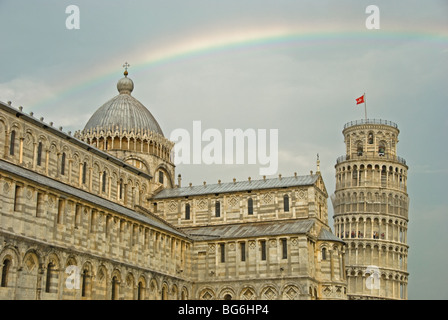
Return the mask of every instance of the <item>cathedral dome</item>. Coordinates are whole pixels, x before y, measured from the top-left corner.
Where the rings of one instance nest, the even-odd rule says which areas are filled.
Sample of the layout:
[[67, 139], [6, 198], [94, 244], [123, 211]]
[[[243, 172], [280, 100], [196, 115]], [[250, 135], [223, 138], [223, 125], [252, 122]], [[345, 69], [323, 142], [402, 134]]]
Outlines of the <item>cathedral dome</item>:
[[127, 77], [127, 71], [125, 71], [123, 78], [118, 81], [117, 86], [119, 94], [102, 105], [91, 117], [84, 128], [84, 132], [93, 131], [109, 130], [113, 131], [117, 130], [144, 134], [145, 132], [150, 131], [154, 132], [163, 136], [163, 133], [157, 121], [146, 107], [131, 95], [134, 88], [134, 84], [132, 80]]

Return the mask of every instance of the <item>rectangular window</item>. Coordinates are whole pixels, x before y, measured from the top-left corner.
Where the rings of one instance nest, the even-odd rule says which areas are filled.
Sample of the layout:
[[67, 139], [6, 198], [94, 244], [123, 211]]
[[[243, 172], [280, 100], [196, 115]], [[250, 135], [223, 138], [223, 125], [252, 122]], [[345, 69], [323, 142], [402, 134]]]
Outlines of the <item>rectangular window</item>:
[[3, 265], [1, 269], [1, 287], [7, 287], [8, 284], [9, 270], [11, 263], [10, 259], [8, 258], [7, 258], [3, 260]]
[[225, 262], [225, 244], [220, 244], [220, 250], [221, 258], [221, 262]]
[[188, 220], [190, 219], [190, 204], [186, 204], [185, 207], [185, 219]]
[[15, 130], [11, 131], [10, 138], [10, 155], [12, 156], [14, 155], [15, 141], [15, 131], [13, 131]]
[[53, 264], [50, 262], [47, 267], [46, 283], [45, 288], [45, 292], [49, 293], [50, 291], [52, 276], [52, 272]]
[[85, 161], [82, 168], [82, 183], [85, 184], [86, 182], [87, 167], [87, 163]]
[[221, 202], [217, 201], [215, 203], [215, 215], [216, 217], [220, 217], [220, 203]]
[[106, 184], [107, 176], [106, 171], [104, 171], [102, 177], [102, 192], [105, 193], [106, 191]]
[[282, 242], [282, 259], [287, 259], [287, 239], [283, 239], [281, 240]]
[[123, 183], [121, 178], [120, 181], [118, 188], [119, 190], [118, 194], [119, 192], [119, 199], [120, 201], [123, 197]]
[[241, 251], [241, 261], [246, 261], [246, 243], [242, 242], [240, 245]]
[[261, 248], [261, 260], [266, 260], [266, 242], [267, 241], [263, 240], [261, 242], [260, 240]]
[[37, 165], [40, 166], [41, 166], [42, 152], [42, 144], [43, 143], [39, 142], [37, 152]]
[[248, 200], [248, 215], [252, 215], [253, 213], [253, 200], [254, 199], [250, 198]]
[[159, 183], [163, 184], [164, 182], [164, 176], [163, 171], [159, 171]]
[[87, 270], [84, 270], [81, 276], [82, 277], [82, 281], [81, 296], [83, 297], [87, 296], [86, 295], [85, 291], [86, 287]]
[[289, 197], [288, 195], [284, 195], [284, 212], [289, 212]]
[[61, 160], [61, 175], [65, 175], [65, 170], [66, 154], [64, 153], [62, 153]]

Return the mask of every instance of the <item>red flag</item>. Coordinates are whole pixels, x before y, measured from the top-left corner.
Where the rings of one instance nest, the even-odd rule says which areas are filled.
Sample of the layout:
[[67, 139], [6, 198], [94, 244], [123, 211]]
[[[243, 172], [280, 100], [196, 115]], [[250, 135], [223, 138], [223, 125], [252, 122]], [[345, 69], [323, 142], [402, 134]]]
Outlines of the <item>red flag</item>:
[[364, 95], [358, 98], [356, 98], [356, 101], [357, 105], [363, 103], [364, 103]]

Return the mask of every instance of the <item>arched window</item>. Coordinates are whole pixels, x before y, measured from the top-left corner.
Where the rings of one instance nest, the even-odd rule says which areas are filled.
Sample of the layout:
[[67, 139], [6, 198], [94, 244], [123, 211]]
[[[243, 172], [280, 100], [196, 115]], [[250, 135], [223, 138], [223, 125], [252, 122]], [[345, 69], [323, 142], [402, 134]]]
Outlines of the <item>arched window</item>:
[[215, 215], [216, 217], [220, 217], [220, 203], [221, 202], [217, 201], [215, 203]]
[[326, 260], [327, 256], [326, 252], [326, 248], [322, 248], [322, 260]]
[[41, 166], [42, 154], [42, 142], [39, 142], [37, 152], [37, 165], [40, 166]]
[[386, 166], [383, 166], [381, 170], [381, 183], [382, 187], [385, 187], [387, 183], [387, 173]]
[[361, 142], [360, 141], [357, 145], [357, 154], [358, 156], [362, 156], [363, 154], [363, 147]]
[[84, 297], [86, 296], [86, 285], [88, 274], [88, 270], [85, 269], [82, 274], [82, 281], [81, 286], [82, 284], [81, 291], [81, 296]]
[[385, 154], [386, 147], [384, 142], [382, 140], [379, 144], [378, 149], [378, 155], [380, 156], [384, 156]]
[[119, 198], [120, 200], [123, 199], [123, 181], [124, 180], [120, 179], [119, 190]]
[[18, 185], [17, 184], [15, 188], [14, 205], [14, 211], [19, 211], [21, 202], [21, 199], [22, 187]]
[[261, 240], [260, 242], [261, 248], [261, 260], [266, 260], [266, 242], [265, 240]]
[[185, 206], [185, 219], [188, 220], [190, 219], [190, 204], [187, 203]]
[[16, 136], [15, 130], [12, 130], [10, 136], [10, 155], [12, 156], [14, 155], [15, 147], [15, 134]]
[[168, 299], [167, 294], [167, 290], [166, 286], [163, 286], [162, 289], [162, 293], [161, 298], [162, 300], [166, 300]]
[[82, 176], [82, 183], [85, 184], [86, 182], [87, 167], [87, 163], [85, 162], [83, 163]]
[[225, 262], [225, 244], [221, 243], [220, 246], [220, 252], [221, 262]]
[[357, 165], [353, 166], [352, 174], [352, 178], [356, 180], [357, 178], [358, 180], [358, 175], [357, 166], [355, 166]]
[[246, 246], [245, 242], [241, 242], [240, 244], [241, 254], [241, 261], [246, 261]]
[[254, 199], [250, 198], [248, 200], [248, 214], [251, 215], [253, 214], [253, 200]]
[[64, 153], [62, 153], [61, 160], [61, 175], [65, 175], [65, 170], [66, 154]]
[[7, 287], [8, 283], [9, 270], [10, 268], [11, 262], [8, 258], [3, 261], [3, 263], [1, 277], [1, 287]]
[[50, 262], [47, 267], [46, 282], [45, 288], [45, 292], [49, 293], [50, 291], [51, 286], [52, 272], [53, 264]]
[[112, 286], [111, 299], [113, 300], [117, 300], [118, 296], [118, 292], [119, 284], [118, 280], [116, 276], [115, 275], [112, 279]]
[[289, 212], [289, 197], [288, 195], [284, 195], [283, 203], [284, 205], [284, 212]]
[[144, 289], [142, 281], [141, 280], [138, 284], [137, 299], [139, 300], [143, 300], [144, 298], [144, 294], [143, 289]]
[[368, 144], [373, 144], [374, 139], [373, 134], [374, 133], [370, 132], [368, 134]]
[[159, 171], [159, 183], [163, 184], [164, 182], [164, 176], [163, 171]]
[[106, 171], [104, 171], [102, 175], [102, 192], [106, 192], [106, 190], [107, 176]]
[[287, 239], [281, 239], [282, 245], [282, 259], [287, 259], [288, 256], [287, 251], [288, 253], [287, 246]]

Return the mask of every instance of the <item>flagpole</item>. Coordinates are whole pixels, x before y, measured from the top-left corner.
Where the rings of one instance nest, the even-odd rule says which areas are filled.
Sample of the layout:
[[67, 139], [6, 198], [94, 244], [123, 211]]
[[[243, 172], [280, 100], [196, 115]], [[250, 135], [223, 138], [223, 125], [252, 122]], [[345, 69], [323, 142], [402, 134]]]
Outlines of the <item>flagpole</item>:
[[366, 103], [366, 97], [364, 92], [364, 97], [365, 111], [365, 119], [367, 122], [367, 118]]

